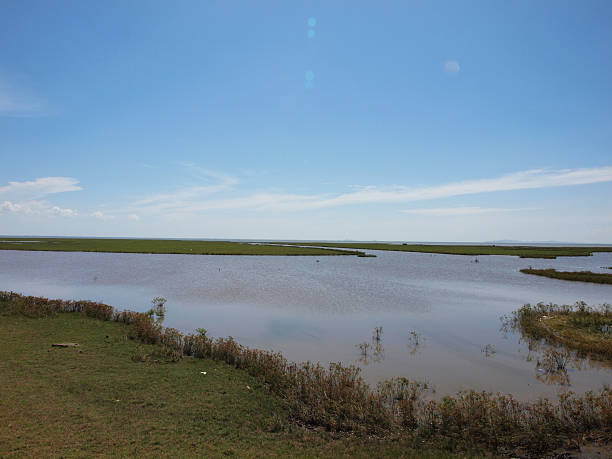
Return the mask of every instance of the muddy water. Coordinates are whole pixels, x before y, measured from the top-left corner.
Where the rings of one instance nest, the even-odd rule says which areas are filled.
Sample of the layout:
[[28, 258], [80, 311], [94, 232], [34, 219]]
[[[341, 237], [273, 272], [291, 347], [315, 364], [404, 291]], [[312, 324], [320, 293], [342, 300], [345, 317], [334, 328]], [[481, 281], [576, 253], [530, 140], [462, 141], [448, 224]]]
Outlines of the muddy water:
[[[524, 399], [553, 394], [564, 389], [582, 392], [612, 383], [612, 370], [584, 362], [580, 368], [568, 368], [569, 386], [563, 386], [537, 368], [538, 352], [530, 352], [517, 334], [502, 332], [500, 318], [526, 303], [548, 302], [571, 303], [581, 300], [593, 305], [612, 302], [612, 286], [563, 281], [522, 274], [518, 269], [526, 267], [607, 272], [600, 267], [612, 266], [612, 253], [600, 253], [590, 257], [566, 257], [553, 260], [521, 259], [516, 257], [494, 256], [468, 256], [371, 251], [377, 258], [337, 257], [257, 257], [0, 251], [0, 289], [50, 297], [99, 300], [123, 309], [148, 310], [150, 298], [161, 295], [169, 299], [165, 324], [189, 332], [202, 326], [215, 336], [232, 336], [245, 345], [282, 351], [290, 360], [338, 361], [360, 365], [367, 380], [373, 383], [394, 375], [430, 381], [441, 395], [468, 388], [512, 393]], [[372, 338], [373, 329], [380, 326], [383, 330], [379, 346]], [[368, 342], [367, 356], [362, 356], [358, 344]]]

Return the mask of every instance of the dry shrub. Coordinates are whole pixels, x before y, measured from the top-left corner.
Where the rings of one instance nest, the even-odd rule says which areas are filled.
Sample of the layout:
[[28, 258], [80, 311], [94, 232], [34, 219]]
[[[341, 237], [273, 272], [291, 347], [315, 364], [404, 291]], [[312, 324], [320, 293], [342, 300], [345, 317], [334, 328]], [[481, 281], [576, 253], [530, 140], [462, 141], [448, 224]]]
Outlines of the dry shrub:
[[106, 321], [112, 320], [114, 312], [114, 308], [108, 305], [96, 302], [91, 302], [87, 301], [82, 303], [83, 310], [87, 316]]

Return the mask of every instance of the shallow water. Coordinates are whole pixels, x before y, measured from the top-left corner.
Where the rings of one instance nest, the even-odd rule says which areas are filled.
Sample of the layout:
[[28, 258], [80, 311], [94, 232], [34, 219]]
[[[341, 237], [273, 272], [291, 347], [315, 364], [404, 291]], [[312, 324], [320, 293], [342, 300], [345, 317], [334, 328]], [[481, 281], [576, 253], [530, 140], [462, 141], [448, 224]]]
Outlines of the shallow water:
[[[536, 367], [537, 353], [530, 353], [518, 335], [501, 331], [500, 317], [527, 303], [548, 302], [572, 304], [579, 300], [595, 305], [612, 302], [612, 286], [564, 281], [523, 274], [518, 269], [526, 267], [609, 272], [601, 267], [612, 266], [612, 253], [597, 253], [590, 257], [564, 257], [553, 260], [526, 259], [504, 256], [470, 256], [374, 251], [376, 258], [360, 258], [351, 256], [305, 257], [215, 256], [15, 251], [0, 251], [0, 289], [50, 297], [97, 300], [122, 308], [145, 311], [154, 296], [164, 296], [169, 300], [165, 324], [189, 332], [204, 326], [212, 336], [232, 336], [244, 345], [280, 351], [291, 360], [339, 361], [361, 365], [366, 380], [373, 383], [392, 376], [404, 376], [431, 382], [442, 395], [469, 388], [510, 393], [524, 399], [553, 394], [564, 388], [580, 392], [612, 383], [612, 370], [592, 363], [568, 370], [570, 387], [548, 381]], [[380, 352], [374, 352], [373, 328], [383, 326]], [[357, 345], [367, 341], [371, 346], [365, 359]], [[482, 351], [487, 344], [496, 351], [490, 355]]]

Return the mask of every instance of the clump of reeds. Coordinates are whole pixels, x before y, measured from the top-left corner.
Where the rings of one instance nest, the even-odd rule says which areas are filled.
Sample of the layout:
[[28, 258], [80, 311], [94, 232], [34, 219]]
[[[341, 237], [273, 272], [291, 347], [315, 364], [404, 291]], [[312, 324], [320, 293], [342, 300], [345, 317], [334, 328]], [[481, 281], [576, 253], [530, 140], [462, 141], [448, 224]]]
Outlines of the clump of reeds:
[[485, 356], [487, 358], [496, 354], [496, 351], [495, 347], [491, 344], [487, 344], [481, 348], [481, 351]]
[[[112, 320], [128, 324], [133, 338], [159, 345], [164, 358], [175, 361], [185, 356], [223, 361], [258, 378], [274, 393], [284, 398], [290, 406], [292, 419], [302, 424], [323, 427], [328, 430], [375, 434], [398, 433], [418, 439], [440, 439], [442, 443], [485, 446], [499, 452], [521, 448], [537, 454], [574, 442], [593, 438], [604, 442], [612, 440], [612, 389], [605, 387], [599, 392], [580, 396], [570, 393], [563, 395], [557, 404], [544, 399], [531, 403], [522, 403], [507, 395], [468, 391], [440, 400], [427, 400], [428, 385], [404, 378], [397, 378], [381, 383], [374, 388], [365, 383], [358, 367], [333, 363], [326, 367], [308, 362], [299, 364], [289, 362], [280, 353], [243, 347], [232, 338], [211, 339], [205, 332], [185, 335], [174, 329], [164, 328], [151, 315], [129, 311], [117, 312], [109, 306], [98, 303], [66, 301], [24, 296], [9, 292], [0, 292], [0, 312], [4, 314], [21, 313], [35, 318], [59, 312], [79, 312], [103, 320]], [[147, 356], [135, 355], [136, 360], [147, 360]], [[531, 310], [524, 310], [523, 315], [531, 314]]]

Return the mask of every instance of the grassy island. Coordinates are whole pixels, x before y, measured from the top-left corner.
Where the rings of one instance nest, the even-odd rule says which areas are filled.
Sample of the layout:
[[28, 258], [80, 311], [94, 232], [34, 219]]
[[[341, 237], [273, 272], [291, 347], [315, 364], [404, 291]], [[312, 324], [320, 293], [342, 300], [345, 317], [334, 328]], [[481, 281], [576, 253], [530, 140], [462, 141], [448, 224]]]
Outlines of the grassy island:
[[[594, 252], [612, 252], [612, 246], [577, 246], [569, 247], [535, 246], [477, 245], [445, 245], [423, 244], [401, 244], [379, 243], [349, 243], [309, 242], [305, 243], [299, 242], [294, 244], [301, 246], [332, 247], [347, 249], [363, 249], [429, 253], [476, 256], [481, 255], [501, 255], [518, 256], [522, 258], [540, 258], [553, 259], [560, 256], [590, 256]], [[277, 242], [276, 244], [291, 244], [287, 242]]]
[[211, 241], [176, 240], [134, 239], [69, 238], [12, 238], [0, 237], [0, 250], [53, 251], [86, 252], [144, 253], [161, 254], [227, 255], [261, 255], [294, 256], [363, 255], [363, 252], [352, 250], [340, 250], [305, 247], [251, 244], [243, 242]]
[[552, 269], [537, 269], [528, 268], [519, 270], [523, 273], [535, 275], [551, 278], [572, 281], [588, 282], [592, 283], [607, 284], [612, 284], [612, 274], [604, 273], [594, 273], [590, 271], [579, 271], [575, 272], [559, 271]]
[[511, 319], [511, 326], [518, 329], [529, 338], [536, 340], [544, 340], [553, 345], [561, 345], [600, 360], [612, 361], [612, 308], [608, 305], [604, 305], [599, 308], [590, 307], [581, 301], [572, 306], [540, 303], [534, 306], [527, 304], [514, 313]]
[[[539, 456], [559, 448], [573, 448], [585, 442], [607, 443], [612, 439], [612, 390], [608, 388], [581, 396], [569, 393], [553, 403], [545, 398], [533, 403], [521, 402], [508, 395], [466, 391], [439, 400], [427, 398], [428, 384], [397, 377], [372, 388], [361, 379], [358, 368], [332, 364], [328, 369], [313, 363], [293, 364], [274, 352], [245, 348], [231, 339], [211, 339], [203, 329], [191, 336], [161, 326], [159, 305], [148, 313], [121, 311], [97, 302], [53, 300], [0, 291], [0, 383], [3, 388], [0, 404], [5, 422], [0, 426], [0, 457], [81, 456], [165, 456], [170, 450], [174, 456], [264, 456], [331, 457], [342, 456], [371, 457], [372, 451], [379, 457], [430, 457], [510, 455]], [[64, 348], [51, 345], [65, 342], [79, 344]]]

